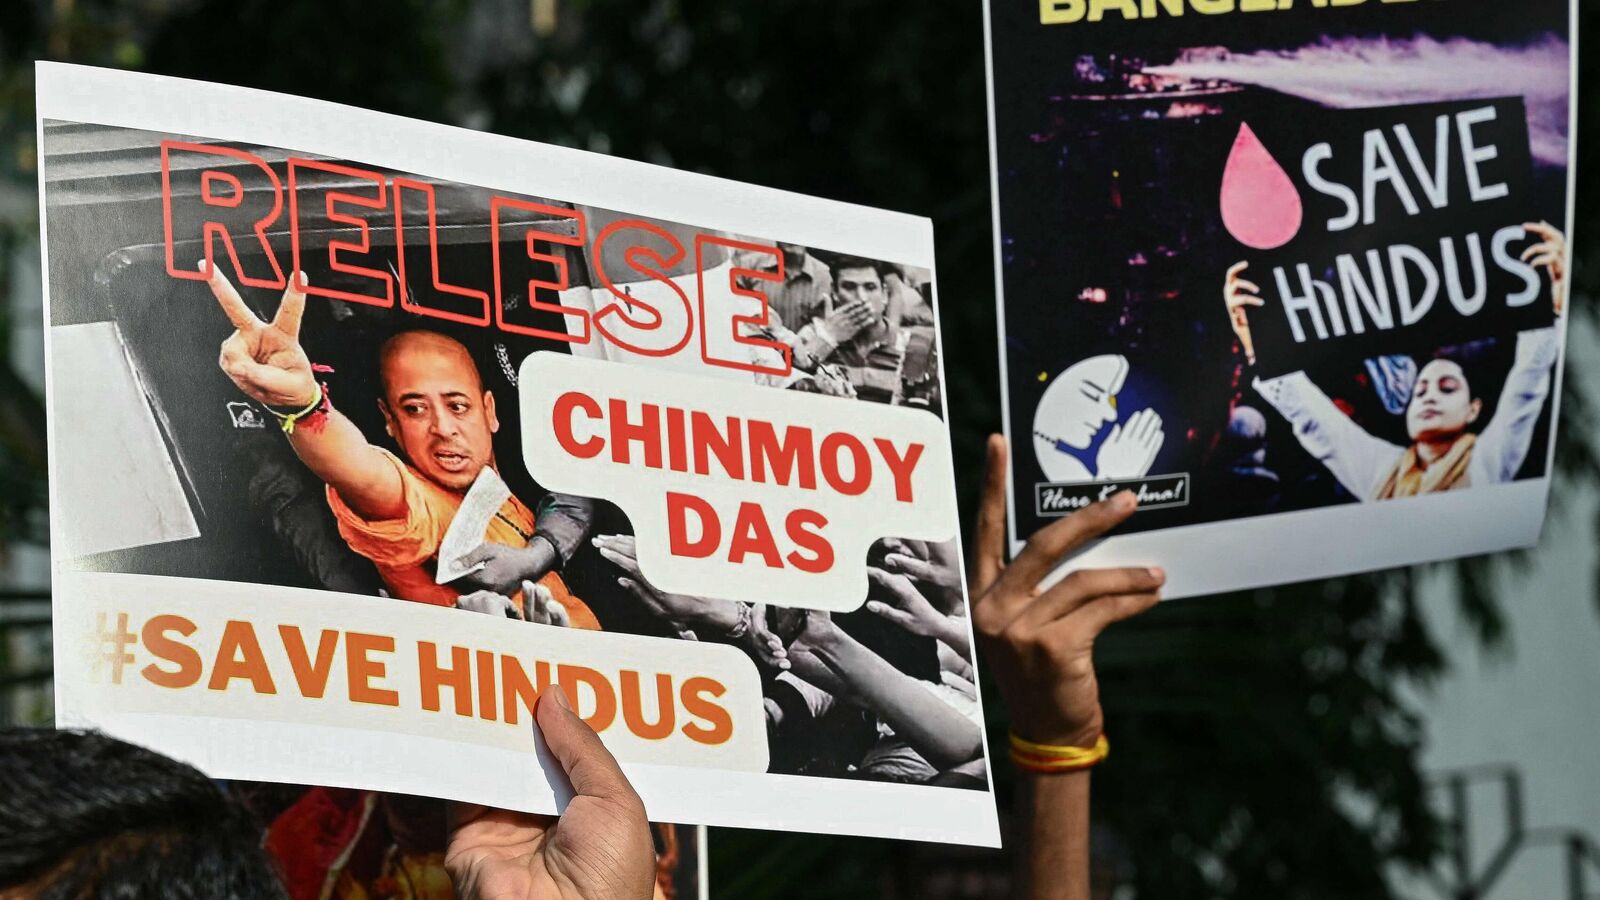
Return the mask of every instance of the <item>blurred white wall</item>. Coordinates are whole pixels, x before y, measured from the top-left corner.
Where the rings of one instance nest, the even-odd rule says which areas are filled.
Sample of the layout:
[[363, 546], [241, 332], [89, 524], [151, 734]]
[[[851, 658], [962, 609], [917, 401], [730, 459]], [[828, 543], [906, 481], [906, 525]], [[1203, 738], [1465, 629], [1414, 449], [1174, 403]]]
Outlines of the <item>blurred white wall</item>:
[[[1600, 523], [1600, 494], [1590, 488], [1566, 494], [1558, 478], [1541, 542], [1524, 573], [1504, 566], [1497, 585], [1510, 625], [1506, 646], [1499, 651], [1482, 651], [1458, 614], [1453, 576], [1430, 579], [1423, 604], [1437, 636], [1447, 643], [1452, 671], [1432, 689], [1414, 695], [1425, 714], [1428, 743], [1423, 762], [1430, 773], [1494, 763], [1514, 764], [1523, 774], [1526, 824], [1531, 827], [1578, 827], [1600, 844], [1600, 602], [1595, 588], [1600, 555], [1595, 532]], [[1522, 852], [1484, 900], [1567, 897], [1563, 857], [1557, 848], [1547, 846]], [[1485, 782], [1470, 791], [1475, 859], [1483, 866], [1504, 833], [1503, 808], [1498, 792]], [[1590, 396], [1600, 399], [1600, 332], [1576, 319], [1569, 332], [1570, 376], [1580, 376]], [[1437, 897], [1437, 892], [1417, 884], [1406, 896]], [[1600, 870], [1589, 871], [1588, 891], [1600, 890]]]

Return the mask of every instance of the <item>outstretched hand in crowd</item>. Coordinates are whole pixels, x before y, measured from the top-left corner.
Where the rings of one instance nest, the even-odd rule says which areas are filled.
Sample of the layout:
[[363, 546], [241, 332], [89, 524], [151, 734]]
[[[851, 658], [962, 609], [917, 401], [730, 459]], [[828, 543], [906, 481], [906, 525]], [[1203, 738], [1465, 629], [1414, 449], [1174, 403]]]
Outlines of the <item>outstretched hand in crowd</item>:
[[988, 467], [970, 574], [974, 624], [983, 654], [1011, 711], [1014, 732], [1025, 739], [1043, 744], [1090, 747], [1101, 737], [1103, 718], [1093, 660], [1094, 642], [1106, 627], [1144, 612], [1157, 604], [1166, 573], [1155, 567], [1079, 569], [1043, 591], [1038, 585], [1066, 556], [1123, 522], [1137, 509], [1133, 494], [1125, 491], [1054, 522], [1036, 532], [1009, 566], [1005, 562], [1005, 439], [995, 434], [988, 443]]
[[787, 670], [790, 666], [783, 643], [766, 629], [763, 604], [744, 604], [733, 601], [661, 591], [646, 580], [638, 563], [636, 539], [631, 535], [614, 534], [594, 536], [592, 543], [604, 558], [622, 570], [623, 574], [617, 578], [617, 584], [639, 601], [647, 611], [680, 629], [706, 633], [704, 637], [730, 637], [749, 652], [758, 662], [771, 669]]

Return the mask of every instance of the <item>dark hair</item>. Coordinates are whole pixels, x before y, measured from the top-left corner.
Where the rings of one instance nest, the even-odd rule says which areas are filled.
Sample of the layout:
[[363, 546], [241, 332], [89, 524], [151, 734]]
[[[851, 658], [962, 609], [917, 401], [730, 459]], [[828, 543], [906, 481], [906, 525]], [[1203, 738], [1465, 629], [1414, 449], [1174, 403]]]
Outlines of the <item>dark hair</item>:
[[831, 268], [836, 278], [840, 272], [846, 269], [871, 269], [876, 272], [881, 280], [886, 281], [890, 269], [889, 264], [857, 256], [839, 256], [831, 263]]
[[[1475, 433], [1480, 431], [1488, 422], [1497, 406], [1502, 386], [1502, 380], [1491, 377], [1491, 366], [1487, 358], [1494, 350], [1492, 342], [1482, 341], [1439, 348], [1423, 365], [1435, 361], [1449, 362], [1459, 366], [1466, 381], [1470, 400], [1480, 400], [1481, 408], [1477, 421], [1467, 426], [1467, 430]], [[1415, 394], [1413, 387], [1412, 397], [1407, 400], [1408, 406]]]
[[1427, 362], [1442, 361], [1456, 364], [1461, 370], [1468, 383], [1473, 398], [1480, 398], [1482, 384], [1487, 378], [1480, 378], [1482, 365], [1477, 355], [1468, 348], [1454, 346], [1438, 349]]
[[32, 729], [4, 729], [0, 731], [0, 892], [21, 887], [38, 900], [207, 900], [211, 898], [281, 900], [287, 896], [261, 843], [261, 829], [210, 780], [195, 768], [99, 733]]

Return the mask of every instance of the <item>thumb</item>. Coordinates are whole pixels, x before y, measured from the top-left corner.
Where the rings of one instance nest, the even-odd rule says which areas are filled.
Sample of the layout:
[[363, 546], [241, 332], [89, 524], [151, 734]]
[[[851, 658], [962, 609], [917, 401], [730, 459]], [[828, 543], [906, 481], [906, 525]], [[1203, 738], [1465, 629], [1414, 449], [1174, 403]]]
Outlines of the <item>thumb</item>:
[[639, 808], [642, 817], [642, 803], [613, 756], [593, 729], [573, 711], [569, 700], [560, 684], [551, 684], [539, 696], [535, 716], [540, 731], [550, 752], [563, 769], [576, 795]]

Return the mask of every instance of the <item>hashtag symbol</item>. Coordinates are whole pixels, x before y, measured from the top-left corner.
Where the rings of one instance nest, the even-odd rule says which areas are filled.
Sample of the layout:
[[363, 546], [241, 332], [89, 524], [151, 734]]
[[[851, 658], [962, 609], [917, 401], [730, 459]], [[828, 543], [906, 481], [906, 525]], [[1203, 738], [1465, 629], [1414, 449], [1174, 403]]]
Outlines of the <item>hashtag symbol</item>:
[[129, 630], [127, 612], [117, 613], [115, 628], [108, 628], [108, 614], [102, 611], [97, 614], [97, 632], [99, 648], [95, 673], [98, 679], [109, 664], [111, 672], [111, 682], [118, 685], [122, 683], [123, 667], [136, 661], [130, 648], [138, 643], [138, 637]]

